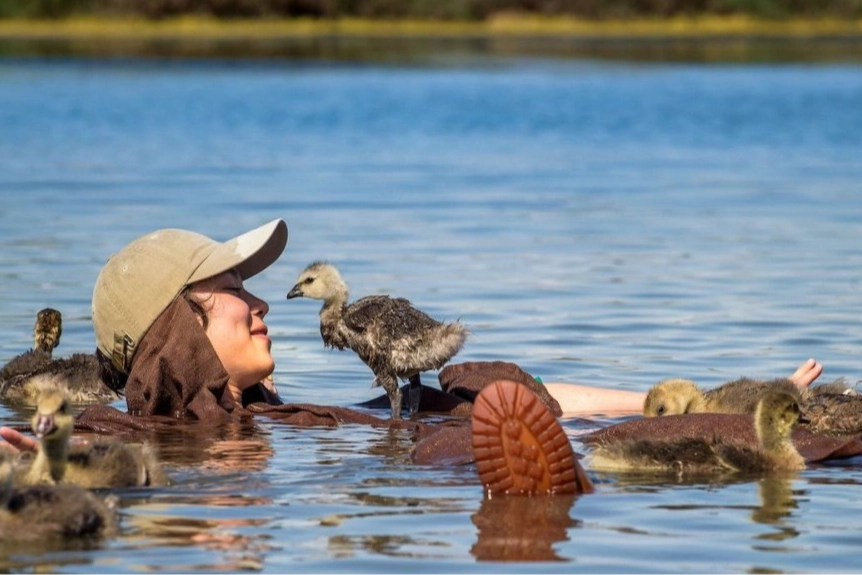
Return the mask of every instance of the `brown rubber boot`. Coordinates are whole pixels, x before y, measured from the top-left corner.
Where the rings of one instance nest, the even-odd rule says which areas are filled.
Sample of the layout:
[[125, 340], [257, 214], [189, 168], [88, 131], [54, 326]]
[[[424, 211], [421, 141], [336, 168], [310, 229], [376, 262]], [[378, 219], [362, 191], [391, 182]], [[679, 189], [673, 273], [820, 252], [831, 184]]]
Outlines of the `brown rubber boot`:
[[507, 380], [498, 380], [486, 386], [476, 398], [472, 419], [472, 442], [479, 476], [488, 493], [523, 494], [572, 494], [589, 493], [595, 489], [577, 460], [568, 438], [557, 419], [532, 391], [522, 384]]

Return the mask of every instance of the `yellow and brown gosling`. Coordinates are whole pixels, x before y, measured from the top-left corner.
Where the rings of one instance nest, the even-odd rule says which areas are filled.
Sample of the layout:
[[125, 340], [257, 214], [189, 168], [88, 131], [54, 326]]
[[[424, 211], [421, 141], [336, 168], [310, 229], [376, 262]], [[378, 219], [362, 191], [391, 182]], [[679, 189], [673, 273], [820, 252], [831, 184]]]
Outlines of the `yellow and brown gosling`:
[[766, 393], [778, 389], [798, 394], [803, 408], [811, 399], [820, 395], [843, 394], [856, 394], [847, 385], [840, 381], [800, 389], [789, 379], [758, 380], [747, 378], [741, 378], [708, 390], [702, 390], [693, 381], [685, 379], [667, 379], [656, 384], [648, 392], [644, 401], [643, 414], [647, 417], [675, 415], [687, 413], [753, 413], [756, 409], [759, 401]]
[[807, 421], [800, 409], [798, 392], [773, 389], [760, 400], [753, 416], [758, 440], [757, 447], [739, 443], [732, 438], [723, 437], [720, 429], [716, 429], [712, 439], [676, 437], [654, 440], [630, 439], [594, 445], [587, 458], [589, 468], [598, 471], [672, 471], [678, 473], [716, 473], [739, 472], [756, 473], [805, 469], [805, 461], [792, 443], [791, 434], [796, 424]]
[[649, 391], [644, 402], [644, 415], [648, 417], [707, 412], [728, 413], [750, 413], [754, 411], [760, 398], [770, 390], [781, 389], [800, 396], [800, 406], [808, 421], [804, 425], [809, 431], [830, 435], [852, 435], [862, 433], [862, 397], [842, 379], [801, 389], [787, 379], [765, 381], [742, 378], [710, 390], [701, 390], [693, 381], [682, 379], [669, 379], [658, 383]]
[[652, 417], [690, 413], [701, 413], [707, 411], [704, 393], [692, 380], [674, 378], [664, 380], [654, 385], [648, 392], [644, 400], [643, 415], [647, 417]]
[[40, 443], [35, 457], [30, 465], [19, 470], [18, 482], [26, 485], [64, 483], [89, 488], [129, 487], [157, 485], [167, 485], [169, 481], [153, 447], [148, 443], [132, 444], [102, 439], [91, 442], [70, 445], [74, 422], [69, 400], [62, 392], [53, 390], [44, 393], [40, 396], [32, 422], [32, 428]]
[[401, 418], [402, 396], [398, 380], [407, 380], [410, 384], [407, 403], [410, 416], [418, 410], [421, 392], [420, 373], [440, 368], [462, 349], [469, 332], [460, 322], [443, 323], [432, 318], [405, 299], [381, 295], [366, 296], [348, 304], [348, 288], [335, 265], [318, 261], [309, 265], [300, 273], [296, 282], [287, 295], [288, 299], [303, 297], [324, 301], [319, 313], [321, 334], [325, 348], [352, 349], [375, 374], [374, 386], [382, 386], [389, 397], [392, 419]]
[[16, 482], [23, 485], [56, 484], [64, 481], [68, 461], [70, 440], [74, 427], [74, 418], [70, 403], [64, 394], [56, 391], [47, 391], [39, 397], [34, 414], [31, 419], [31, 428], [39, 443], [35, 456], [28, 465], [19, 467]]
[[0, 541], [0, 545], [16, 542], [30, 542], [49, 543], [53, 541], [110, 536], [116, 532], [116, 497], [103, 498], [80, 487], [72, 485], [40, 485], [15, 487], [13, 483], [13, 465], [12, 456], [0, 448]]

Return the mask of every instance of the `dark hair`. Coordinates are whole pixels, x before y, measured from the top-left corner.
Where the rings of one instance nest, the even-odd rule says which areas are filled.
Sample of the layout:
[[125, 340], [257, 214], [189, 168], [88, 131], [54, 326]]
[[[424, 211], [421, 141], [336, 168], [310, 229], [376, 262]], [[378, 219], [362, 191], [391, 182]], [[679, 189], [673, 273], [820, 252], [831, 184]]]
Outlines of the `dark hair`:
[[[95, 354], [97, 359], [98, 365], [99, 376], [106, 386], [117, 393], [122, 394], [128, 379], [128, 375], [116, 368], [112, 363], [112, 359], [97, 349]], [[205, 310], [201, 303], [190, 297], [190, 291], [187, 286], [180, 294], [189, 304], [192, 310], [201, 320], [204, 330], [208, 325], [208, 318]]]

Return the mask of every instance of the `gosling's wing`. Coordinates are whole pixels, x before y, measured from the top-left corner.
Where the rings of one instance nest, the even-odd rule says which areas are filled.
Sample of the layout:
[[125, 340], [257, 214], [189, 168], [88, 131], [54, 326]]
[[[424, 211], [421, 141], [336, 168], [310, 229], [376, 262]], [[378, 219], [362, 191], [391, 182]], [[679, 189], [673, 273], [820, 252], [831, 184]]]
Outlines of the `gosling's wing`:
[[345, 310], [343, 316], [343, 320], [346, 327], [355, 332], [364, 332], [372, 326], [379, 324], [392, 314], [393, 308], [401, 298], [394, 299], [385, 295], [373, 295], [361, 298], [350, 304]]
[[761, 473], [770, 469], [772, 466], [770, 461], [762, 451], [749, 445], [729, 442], [716, 442], [714, 448], [717, 455], [724, 464], [730, 469], [743, 473]]
[[768, 390], [772, 389], [773, 383], [744, 377], [727, 383], [707, 391], [703, 394], [711, 411], [726, 413], [753, 413], [760, 399]]
[[129, 487], [142, 485], [141, 477], [146, 475], [141, 472], [139, 459], [135, 455], [133, 448], [119, 441], [98, 441], [92, 443], [75, 445], [70, 448], [68, 459], [68, 464], [64, 478], [70, 483], [90, 488]]
[[29, 397], [25, 390], [16, 389], [17, 386], [35, 374], [43, 370], [51, 364], [51, 354], [40, 349], [32, 349], [13, 358], [0, 369], [0, 399], [16, 400], [20, 397]]
[[113, 401], [119, 398], [119, 394], [108, 388], [102, 380], [99, 373], [98, 361], [95, 354], [75, 353], [68, 357], [54, 359], [45, 371], [61, 378], [73, 404], [81, 404]]
[[597, 470], [666, 471], [678, 473], [685, 472], [702, 472], [710, 470], [721, 470], [725, 467], [716, 455], [712, 440], [704, 438], [679, 437], [667, 440], [628, 439], [595, 445], [591, 451], [591, 467]]

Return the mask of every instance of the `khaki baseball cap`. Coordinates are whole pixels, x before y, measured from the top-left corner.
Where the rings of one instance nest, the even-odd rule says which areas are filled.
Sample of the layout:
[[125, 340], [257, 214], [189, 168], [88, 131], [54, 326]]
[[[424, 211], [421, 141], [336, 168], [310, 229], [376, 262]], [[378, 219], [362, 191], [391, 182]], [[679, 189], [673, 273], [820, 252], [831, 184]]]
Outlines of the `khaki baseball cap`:
[[115, 367], [127, 374], [137, 347], [151, 325], [187, 285], [206, 279], [235, 268], [244, 280], [264, 270], [277, 260], [287, 244], [288, 230], [285, 220], [277, 219], [225, 242], [219, 242], [198, 233], [179, 229], [162, 229], [138, 238], [110, 257], [97, 278], [92, 299], [92, 316], [98, 349], [111, 359]]

